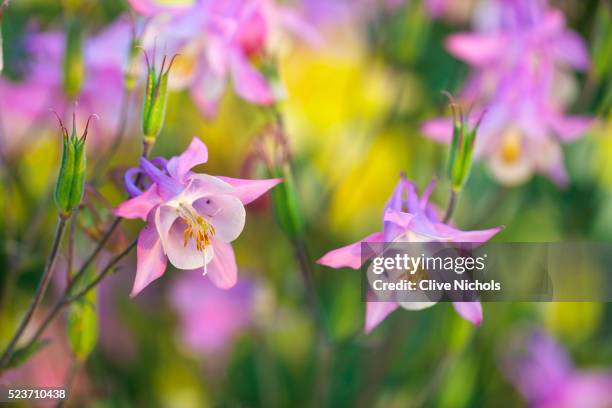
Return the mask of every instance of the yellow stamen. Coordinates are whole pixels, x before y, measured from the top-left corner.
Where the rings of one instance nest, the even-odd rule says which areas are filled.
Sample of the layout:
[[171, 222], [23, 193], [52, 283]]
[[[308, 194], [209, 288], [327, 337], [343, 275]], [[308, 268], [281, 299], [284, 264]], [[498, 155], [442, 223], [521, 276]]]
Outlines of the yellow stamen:
[[522, 142], [520, 133], [515, 129], [511, 129], [506, 132], [503, 137], [502, 145], [501, 156], [504, 162], [511, 164], [517, 161], [521, 155], [522, 151]]
[[181, 219], [186, 224], [186, 228], [184, 232], [184, 246], [186, 247], [190, 240], [194, 238], [196, 249], [199, 251], [204, 251], [211, 243], [216, 232], [214, 226], [208, 222], [205, 218], [200, 215], [189, 205], [181, 203], [178, 210]]

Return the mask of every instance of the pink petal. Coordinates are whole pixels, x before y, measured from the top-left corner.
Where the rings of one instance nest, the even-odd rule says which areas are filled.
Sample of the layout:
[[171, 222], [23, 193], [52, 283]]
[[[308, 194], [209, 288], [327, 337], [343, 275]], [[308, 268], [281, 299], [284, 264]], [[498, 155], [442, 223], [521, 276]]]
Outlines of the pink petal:
[[236, 51], [231, 54], [231, 69], [235, 88], [238, 95], [250, 102], [263, 105], [269, 105], [274, 102], [274, 97], [265, 77], [250, 64], [246, 58], [241, 52]]
[[214, 254], [213, 258], [207, 266], [208, 276], [213, 284], [219, 288], [228, 289], [234, 286], [237, 281], [237, 266], [232, 246], [230, 244], [217, 241], [214, 241], [213, 246], [214, 250]]
[[193, 203], [193, 206], [199, 214], [203, 216], [215, 229], [215, 240], [227, 243], [231, 242], [239, 236], [243, 229], [245, 224], [246, 212], [244, 206], [240, 200], [232, 195], [222, 194], [204, 196]]
[[565, 33], [557, 37], [554, 47], [555, 56], [560, 60], [565, 62], [573, 68], [579, 70], [587, 70], [590, 64], [590, 57], [585, 42], [577, 33], [570, 31], [566, 31]]
[[563, 142], [571, 142], [585, 135], [588, 129], [595, 123], [595, 119], [591, 117], [581, 116], [571, 116], [555, 115], [552, 119], [551, 124], [555, 132]]
[[170, 159], [167, 165], [167, 169], [170, 175], [174, 178], [183, 181], [185, 177], [192, 168], [200, 164], [206, 163], [208, 159], [208, 153], [206, 145], [198, 138], [194, 136], [189, 146], [183, 153]]
[[167, 259], [163, 251], [162, 245], [153, 221], [153, 217], [149, 216], [149, 221], [141, 231], [139, 235], [137, 246], [137, 266], [134, 284], [130, 296], [134, 297], [152, 282], [160, 277], [164, 274], [167, 264]]
[[117, 216], [124, 218], [131, 219], [139, 218], [143, 220], [146, 220], [149, 213], [153, 208], [162, 202], [161, 198], [157, 193], [157, 185], [153, 185], [140, 195], [121, 203], [113, 212]]
[[310, 45], [316, 47], [322, 46], [324, 42], [323, 38], [314, 26], [311, 25], [296, 12], [287, 8], [281, 7], [277, 7], [277, 13], [282, 25], [283, 25], [296, 36], [305, 41]]
[[282, 181], [280, 178], [274, 179], [252, 180], [248, 179], [240, 179], [218, 176], [218, 178], [233, 186], [234, 190], [231, 194], [239, 199], [245, 205], [249, 204], [264, 194], [273, 187]]
[[433, 226], [439, 235], [438, 239], [451, 242], [464, 243], [482, 243], [487, 241], [503, 229], [499, 227], [484, 230], [462, 231], [441, 223], [438, 223]]
[[191, 89], [190, 93], [195, 103], [205, 117], [210, 118], [216, 115], [218, 108], [219, 102], [222, 97], [225, 90], [226, 78], [225, 72], [221, 73], [216, 73], [209, 68], [205, 68], [200, 72]]
[[391, 313], [399, 307], [398, 303], [394, 302], [366, 302], [365, 330], [365, 333], [368, 334], [379, 324]]
[[179, 269], [188, 270], [199, 269], [212, 260], [214, 253], [212, 246], [208, 246], [202, 251], [198, 250], [193, 239], [191, 239], [185, 243], [184, 240], [184, 233], [186, 226], [178, 217], [176, 209], [172, 207], [161, 205], [156, 211], [155, 224], [160, 237], [164, 252], [172, 265]]
[[478, 66], [482, 66], [493, 63], [504, 53], [507, 52], [506, 45], [506, 39], [503, 35], [491, 33], [484, 34], [460, 33], [448, 37], [445, 43], [447, 50], [456, 57], [463, 60], [471, 65]]
[[440, 143], [444, 143], [448, 144], [452, 141], [453, 131], [453, 123], [452, 119], [448, 118], [437, 118], [426, 121], [422, 124], [421, 128], [421, 132], [426, 136], [435, 141]]
[[384, 234], [381, 232], [376, 232], [355, 243], [346, 246], [329, 252], [319, 259], [316, 263], [333, 268], [339, 268], [348, 267], [354, 269], [360, 268], [362, 264], [361, 253], [361, 242], [384, 242]]
[[477, 326], [481, 324], [483, 317], [482, 307], [480, 302], [453, 302], [453, 306], [458, 314], [464, 319], [468, 321]]

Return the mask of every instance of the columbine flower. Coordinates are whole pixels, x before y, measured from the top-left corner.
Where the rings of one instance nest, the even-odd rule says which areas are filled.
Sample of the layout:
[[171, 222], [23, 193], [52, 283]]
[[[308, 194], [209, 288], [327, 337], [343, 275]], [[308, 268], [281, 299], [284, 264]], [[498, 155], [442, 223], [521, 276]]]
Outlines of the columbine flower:
[[279, 31], [288, 30], [312, 42], [318, 42], [318, 37], [312, 28], [303, 21], [299, 15], [287, 8], [278, 6], [270, 0], [209, 1], [195, 1], [170, 5], [158, 0], [130, 0], [130, 4], [137, 12], [149, 16], [159, 16], [152, 24], [149, 34], [154, 34], [158, 41], [163, 41], [181, 55], [171, 76], [170, 86], [177, 88], [190, 87], [192, 98], [205, 116], [212, 116], [216, 113], [219, 101], [224, 93], [226, 81], [231, 77], [236, 93], [248, 102], [261, 105], [270, 105], [280, 96], [280, 92], [275, 91], [273, 86], [255, 66], [254, 60], [263, 54]]
[[[475, 156], [486, 160], [494, 177], [503, 184], [516, 185], [529, 179], [534, 172], [545, 174], [562, 187], [568, 180], [564, 165], [561, 144], [570, 142], [582, 136], [593, 121], [589, 117], [567, 116], [564, 112], [573, 97], [571, 88], [573, 80], [568, 68], [583, 70], [589, 66], [589, 56], [582, 39], [575, 33], [566, 29], [563, 15], [559, 10], [548, 8], [544, 2], [523, 0], [517, 1], [492, 1], [493, 10], [487, 10], [486, 16], [495, 16], [480, 24], [482, 32], [454, 34], [449, 37], [446, 44], [451, 53], [471, 66], [473, 71], [462, 91], [463, 102], [487, 107], [487, 111], [475, 149]], [[435, 140], [449, 143], [452, 133], [451, 120], [437, 119], [423, 125], [423, 132]]]
[[[115, 211], [116, 215], [131, 219], [140, 218], [148, 222], [139, 235], [137, 250], [137, 270], [131, 296], [135, 296], [150, 283], [165, 273], [168, 259], [178, 270], [202, 270], [217, 287], [230, 288], [237, 282], [237, 268], [231, 243], [239, 236], [245, 224], [245, 206], [279, 183], [281, 179], [247, 180], [211, 176], [190, 171], [192, 167], [206, 162], [208, 157], [207, 148], [198, 138], [194, 138], [186, 151], [169, 160], [159, 157], [150, 161], [142, 158], [140, 168], [126, 171], [126, 185], [129, 193], [135, 197], [121, 204]], [[143, 192], [134, 184], [133, 177], [140, 172], [151, 180], [152, 184]]]
[[[360, 268], [362, 263], [361, 254], [361, 242], [458, 242], [481, 243], [487, 241], [501, 229], [495, 228], [477, 231], [462, 231], [441, 222], [439, 218], [437, 209], [429, 203], [429, 197], [435, 186], [434, 181], [430, 184], [419, 199], [415, 185], [402, 177], [396, 186], [383, 211], [383, 231], [377, 232], [355, 243], [329, 252], [317, 261], [320, 264], [334, 268], [349, 267], [355, 269]], [[373, 302], [366, 302], [365, 330], [367, 334], [399, 306], [409, 310], [418, 310], [433, 305], [433, 303], [419, 302]], [[482, 309], [479, 302], [453, 302], [455, 309], [464, 319], [478, 325], [482, 319]]]
[[[85, 111], [98, 113], [100, 120], [91, 124], [96, 137], [92, 144], [96, 145], [109, 139], [114, 133], [118, 122], [124, 72], [124, 64], [128, 56], [131, 29], [128, 21], [120, 19], [94, 36], [88, 38], [84, 41], [83, 52], [84, 76], [77, 95], [65, 95], [63, 65], [66, 41], [64, 33], [57, 31], [31, 33], [27, 36], [25, 48], [31, 57], [31, 61], [22, 81], [12, 82], [5, 78], [0, 77], [0, 107], [5, 118], [2, 122], [3, 134], [7, 139], [7, 149], [12, 149], [25, 142], [35, 127], [40, 125], [40, 120], [49, 117], [48, 108], [54, 108], [62, 118], [67, 118], [72, 107], [71, 102], [73, 98], [78, 101], [79, 108]], [[80, 118], [77, 127], [84, 127], [84, 118]], [[47, 127], [51, 122], [44, 122]]]
[[521, 343], [511, 344], [509, 350], [505, 350], [502, 356], [502, 368], [507, 377], [515, 386], [531, 407], [546, 408], [603, 407], [612, 405], [612, 371], [579, 371], [574, 367], [565, 351], [551, 337], [540, 331], [531, 332]]
[[199, 273], [184, 273], [175, 283], [170, 293], [170, 302], [178, 313], [181, 340], [194, 352], [208, 356], [214, 356], [224, 352], [238, 334], [252, 323], [253, 318], [256, 286], [254, 281], [242, 279], [232, 288], [228, 290], [222, 290], [209, 283], [201, 283]]

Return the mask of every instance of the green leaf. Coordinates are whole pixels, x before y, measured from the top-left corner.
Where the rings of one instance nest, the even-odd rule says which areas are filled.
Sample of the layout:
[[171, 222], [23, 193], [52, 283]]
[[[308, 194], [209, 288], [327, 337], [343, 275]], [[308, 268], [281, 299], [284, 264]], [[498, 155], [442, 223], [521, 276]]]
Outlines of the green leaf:
[[70, 346], [76, 358], [82, 362], [86, 360], [96, 346], [98, 335], [98, 319], [95, 306], [96, 300], [96, 289], [92, 289], [83, 298], [71, 304], [68, 309], [67, 324], [67, 329]]
[[12, 355], [7, 364], [7, 368], [16, 368], [27, 362], [28, 359], [43, 348], [51, 342], [48, 340], [40, 340], [33, 343], [27, 346], [18, 349], [14, 351]]

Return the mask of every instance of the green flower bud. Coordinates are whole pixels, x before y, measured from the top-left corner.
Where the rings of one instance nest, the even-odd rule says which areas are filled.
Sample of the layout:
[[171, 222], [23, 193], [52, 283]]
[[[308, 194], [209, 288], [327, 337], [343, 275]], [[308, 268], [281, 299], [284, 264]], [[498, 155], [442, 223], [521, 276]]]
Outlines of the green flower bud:
[[66, 32], [66, 41], [63, 65], [63, 88], [66, 95], [73, 99], [77, 97], [81, 90], [85, 75], [85, 70], [83, 56], [83, 29], [77, 19], [72, 19], [68, 24]]
[[143, 131], [146, 143], [153, 143], [160, 133], [164, 125], [167, 103], [167, 89], [169, 73], [175, 57], [173, 57], [165, 71], [166, 57], [163, 59], [160, 71], [156, 73], [155, 66], [155, 61], [151, 64], [146, 53], [145, 54], [147, 65], [147, 79], [143, 110]]
[[460, 108], [458, 108], [451, 95], [447, 94], [451, 102], [450, 104], [453, 112], [453, 136], [449, 151], [448, 168], [448, 175], [451, 181], [451, 188], [456, 192], [460, 191], [468, 179], [471, 168], [473, 155], [473, 150], [477, 132], [484, 113], [473, 128], [470, 128], [468, 122]]
[[69, 137], [67, 129], [66, 130], [58, 115], [63, 137], [63, 150], [60, 169], [56, 185], [55, 194], [54, 198], [57, 206], [62, 216], [68, 216], [74, 208], [80, 204], [83, 196], [86, 171], [86, 160], [85, 145], [89, 124], [92, 117], [98, 117], [93, 115], [89, 118], [84, 132], [82, 136], [78, 137], [76, 133], [75, 115], [73, 113], [73, 128], [72, 133]]

